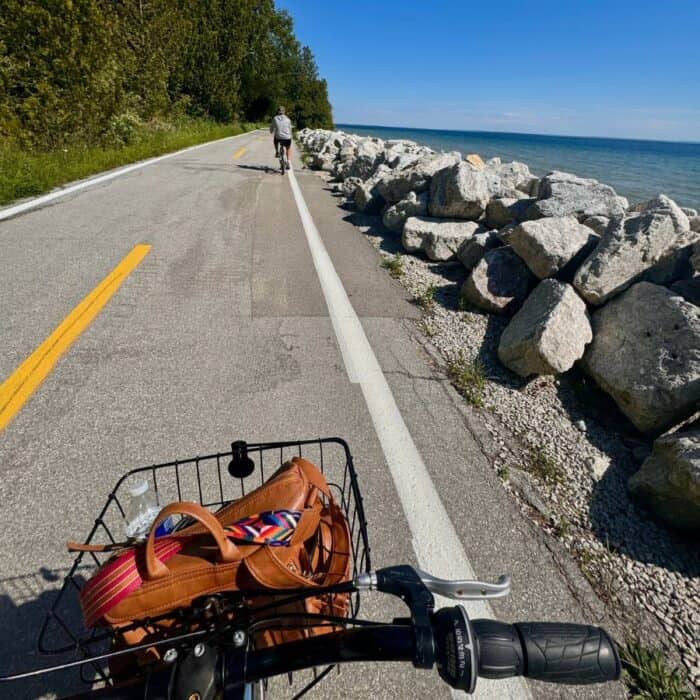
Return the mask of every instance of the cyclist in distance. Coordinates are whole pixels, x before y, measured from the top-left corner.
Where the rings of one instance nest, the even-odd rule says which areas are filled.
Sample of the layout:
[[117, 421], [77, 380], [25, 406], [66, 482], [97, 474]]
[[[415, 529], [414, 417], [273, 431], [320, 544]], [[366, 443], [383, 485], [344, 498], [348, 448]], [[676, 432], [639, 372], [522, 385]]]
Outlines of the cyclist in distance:
[[291, 152], [292, 124], [290, 120], [286, 115], [285, 107], [279, 106], [276, 114], [271, 121], [270, 126], [270, 131], [273, 135], [275, 155], [278, 156], [278, 149], [280, 145], [286, 149], [287, 163], [291, 163]]

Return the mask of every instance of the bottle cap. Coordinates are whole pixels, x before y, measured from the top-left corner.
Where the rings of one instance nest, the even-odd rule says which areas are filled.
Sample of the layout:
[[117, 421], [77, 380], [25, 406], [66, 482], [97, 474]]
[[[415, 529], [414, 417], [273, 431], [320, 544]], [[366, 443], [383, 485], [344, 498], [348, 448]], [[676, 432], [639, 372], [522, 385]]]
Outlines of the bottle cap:
[[149, 486], [147, 480], [139, 479], [131, 483], [128, 490], [132, 497], [135, 497], [144, 494], [148, 490]]

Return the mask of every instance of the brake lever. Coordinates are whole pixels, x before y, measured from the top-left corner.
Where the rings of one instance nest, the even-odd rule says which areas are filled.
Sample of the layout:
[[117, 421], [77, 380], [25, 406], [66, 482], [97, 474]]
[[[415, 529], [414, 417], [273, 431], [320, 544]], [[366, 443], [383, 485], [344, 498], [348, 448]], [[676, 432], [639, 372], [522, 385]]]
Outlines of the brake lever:
[[416, 569], [417, 574], [423, 583], [432, 593], [448, 598], [458, 600], [476, 600], [501, 598], [509, 595], [511, 583], [510, 576], [506, 575], [501, 575], [496, 583], [490, 583], [473, 580], [447, 580], [438, 578], [426, 572]]

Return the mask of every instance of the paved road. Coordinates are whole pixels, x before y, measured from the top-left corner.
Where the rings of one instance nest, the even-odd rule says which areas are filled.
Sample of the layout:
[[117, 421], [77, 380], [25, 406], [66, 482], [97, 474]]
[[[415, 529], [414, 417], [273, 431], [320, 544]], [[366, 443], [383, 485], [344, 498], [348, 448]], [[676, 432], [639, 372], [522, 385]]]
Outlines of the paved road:
[[[0, 436], [0, 496], [2, 525], [0, 591], [0, 642], [3, 670], [8, 664], [35, 665], [41, 660], [30, 652], [35, 632], [63, 569], [71, 562], [63, 543], [85, 535], [117, 476], [132, 466], [225, 449], [234, 438], [256, 441], [342, 435], [353, 450], [370, 521], [374, 566], [416, 560], [403, 510], [360, 387], [350, 382], [288, 180], [279, 175], [267, 136], [258, 132], [207, 146], [146, 167], [0, 223], [0, 381], [9, 375], [138, 242], [153, 248]], [[479, 576], [490, 580], [507, 570], [514, 580], [512, 597], [494, 604], [495, 613], [506, 619], [597, 620], [572, 592], [580, 582], [564, 573], [537, 532], [514, 508], [487, 462], [483, 425], [460, 401], [414, 336], [413, 321], [420, 315], [403, 288], [379, 267], [377, 253], [349, 221], [320, 178], [297, 165], [297, 180], [329, 254], [466, 553]], [[389, 664], [348, 669], [317, 687], [312, 697], [448, 697], [434, 674]], [[618, 697], [613, 687], [585, 692], [531, 684], [533, 697]], [[75, 679], [70, 675], [17, 688], [17, 699], [66, 690]], [[390, 615], [400, 611], [375, 594], [366, 601], [364, 613]], [[440, 531], [433, 534], [435, 548], [441, 548]]]

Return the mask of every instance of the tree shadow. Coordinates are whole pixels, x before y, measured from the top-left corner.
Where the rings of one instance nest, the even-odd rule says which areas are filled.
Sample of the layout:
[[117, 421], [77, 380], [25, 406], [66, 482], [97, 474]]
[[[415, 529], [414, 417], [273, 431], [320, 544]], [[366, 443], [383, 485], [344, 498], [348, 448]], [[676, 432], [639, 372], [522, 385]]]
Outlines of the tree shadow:
[[[61, 620], [72, 630], [83, 629], [82, 616], [76, 595], [59, 596], [59, 590], [67, 573], [67, 569], [50, 569], [44, 567], [34, 573], [0, 580], [0, 647], [2, 651], [0, 674], [3, 676], [65, 663], [79, 658], [75, 652], [70, 652], [47, 655], [38, 652], [39, 635], [50, 611], [54, 608]], [[60, 696], [86, 690], [86, 685], [96, 674], [84, 666], [82, 679], [80, 669], [70, 669], [14, 681], [0, 683], [0, 697], [11, 697], [15, 700], [28, 700], [48, 695]], [[45, 648], [58, 649], [70, 645], [72, 640], [59, 624], [48, 623], [43, 640]], [[82, 585], [86, 579], [81, 572], [74, 575], [75, 582]]]

